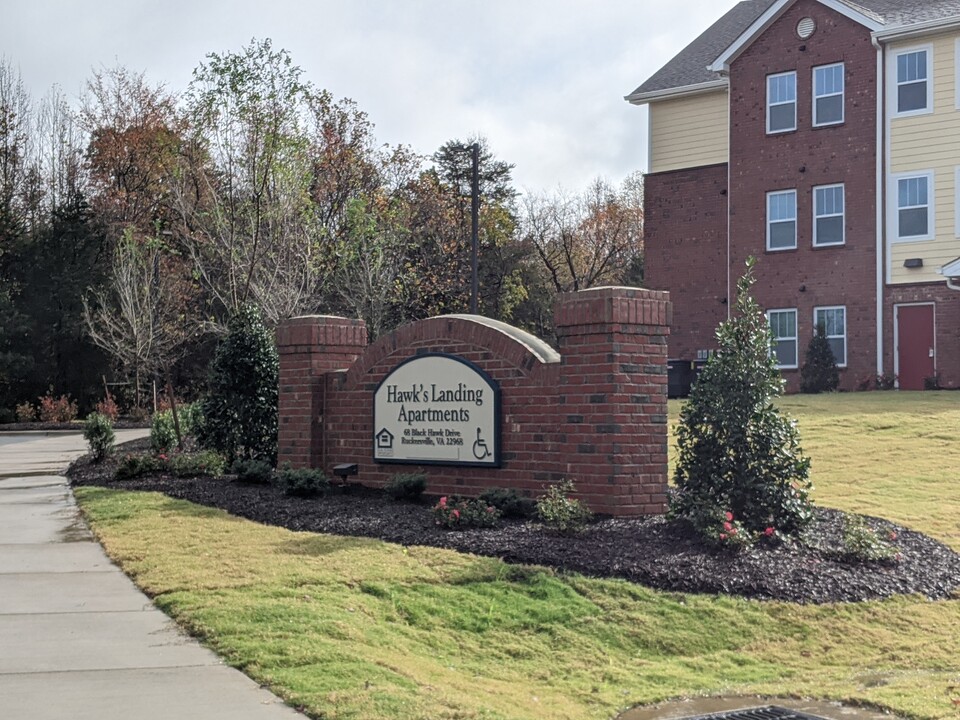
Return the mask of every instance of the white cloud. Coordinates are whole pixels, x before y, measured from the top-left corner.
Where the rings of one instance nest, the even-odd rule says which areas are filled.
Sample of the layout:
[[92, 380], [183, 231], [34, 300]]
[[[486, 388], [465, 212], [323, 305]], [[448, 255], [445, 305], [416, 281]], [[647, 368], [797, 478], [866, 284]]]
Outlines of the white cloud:
[[517, 186], [533, 190], [562, 186], [578, 190], [599, 174], [615, 181], [645, 164], [645, 112], [621, 99], [735, 3], [680, 0], [670, 3], [576, 0], [320, 0], [308, 3], [291, 0], [170, 0], [164, 3], [112, 0], [78, 3], [62, 0], [7, 0], [0, 30], [0, 51], [18, 67], [36, 99], [55, 82], [70, 96], [76, 96], [93, 68], [122, 64], [180, 92], [188, 85], [192, 70], [210, 52], [238, 50], [253, 38], [272, 37], [275, 47], [287, 48], [312, 81], [339, 96], [353, 97], [376, 125], [380, 141], [407, 144], [427, 156], [447, 140], [483, 134], [501, 159], [514, 163]]

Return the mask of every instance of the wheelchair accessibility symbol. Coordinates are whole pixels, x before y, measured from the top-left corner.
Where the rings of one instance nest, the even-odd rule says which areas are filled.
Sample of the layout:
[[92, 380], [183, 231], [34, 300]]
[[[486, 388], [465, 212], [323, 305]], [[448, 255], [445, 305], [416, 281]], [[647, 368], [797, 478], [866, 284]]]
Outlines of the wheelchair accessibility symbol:
[[485, 441], [481, 436], [481, 429], [477, 427], [477, 438], [473, 445], [472, 449], [474, 457], [478, 460], [482, 460], [492, 455]]

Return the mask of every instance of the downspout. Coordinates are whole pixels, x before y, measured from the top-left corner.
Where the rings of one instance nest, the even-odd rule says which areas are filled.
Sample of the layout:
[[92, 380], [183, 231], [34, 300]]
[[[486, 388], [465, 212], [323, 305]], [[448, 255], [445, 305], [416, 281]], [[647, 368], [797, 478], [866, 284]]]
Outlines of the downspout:
[[732, 134], [730, 116], [730, 106], [732, 93], [729, 82], [729, 72], [721, 73], [728, 78], [727, 124], [728, 132], [727, 161], [727, 175], [726, 198], [727, 203], [726, 218], [726, 300], [727, 320], [731, 319], [732, 315], [733, 299], [731, 293], [731, 226], [730, 219], [731, 197], [731, 157], [731, 150]]
[[946, 282], [947, 287], [952, 290], [959, 291], [960, 291], [960, 286], [957, 285], [952, 282], [953, 278], [947, 277]]
[[885, 158], [885, 79], [884, 70], [885, 66], [884, 49], [874, 34], [871, 41], [877, 50], [876, 135], [876, 178], [875, 199], [876, 221], [876, 360], [877, 376], [884, 375], [884, 348], [883, 333], [885, 236], [884, 229], [885, 207], [884, 184]]

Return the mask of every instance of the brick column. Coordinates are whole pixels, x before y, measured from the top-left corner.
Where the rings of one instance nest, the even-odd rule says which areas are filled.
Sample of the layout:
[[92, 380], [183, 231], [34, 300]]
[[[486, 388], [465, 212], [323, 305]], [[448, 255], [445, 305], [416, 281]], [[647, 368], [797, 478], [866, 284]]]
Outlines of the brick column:
[[290, 319], [279, 326], [276, 333], [278, 351], [280, 360], [279, 379], [279, 411], [278, 464], [288, 463], [295, 468], [322, 467], [323, 455], [323, 383], [328, 373], [349, 368], [367, 346], [367, 331], [363, 321], [331, 316], [302, 316]]
[[577, 484], [577, 494], [595, 511], [615, 515], [634, 515], [664, 512], [666, 506], [668, 429], [667, 424], [667, 341], [672, 310], [667, 292], [618, 287], [605, 287], [560, 295], [553, 310], [561, 354], [561, 377], [559, 390], [558, 423], [566, 476]]

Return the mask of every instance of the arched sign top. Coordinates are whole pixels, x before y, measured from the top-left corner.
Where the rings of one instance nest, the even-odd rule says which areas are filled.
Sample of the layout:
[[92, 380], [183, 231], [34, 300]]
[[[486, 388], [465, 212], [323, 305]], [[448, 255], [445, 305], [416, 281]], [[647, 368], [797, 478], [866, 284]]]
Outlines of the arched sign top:
[[457, 465], [500, 467], [500, 385], [479, 367], [459, 356], [443, 353], [422, 353], [404, 360], [387, 374], [375, 390], [373, 444], [375, 461], [383, 463]]

